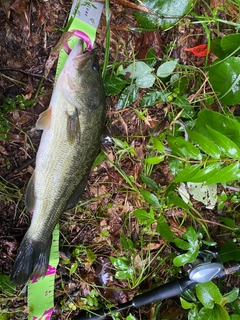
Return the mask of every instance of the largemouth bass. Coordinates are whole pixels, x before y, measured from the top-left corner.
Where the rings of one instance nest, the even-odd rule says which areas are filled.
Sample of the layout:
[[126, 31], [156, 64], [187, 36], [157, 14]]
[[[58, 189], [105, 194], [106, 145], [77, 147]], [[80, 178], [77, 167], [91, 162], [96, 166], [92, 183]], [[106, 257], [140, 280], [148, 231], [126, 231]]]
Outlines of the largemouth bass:
[[17, 285], [25, 284], [29, 279], [43, 277], [47, 272], [52, 237], [52, 233], [62, 213], [66, 210], [76, 205], [86, 185], [89, 173], [100, 148], [101, 138], [104, 126], [106, 109], [104, 88], [97, 59], [93, 52], [82, 53], [82, 43], [80, 40], [71, 52], [59, 77], [54, 88], [49, 108], [41, 114], [36, 124], [37, 128], [43, 130], [42, 136], [36, 158], [36, 165], [35, 170], [28, 184], [26, 192], [26, 202], [29, 212], [34, 212], [31, 224], [21, 244], [13, 266], [11, 280]]

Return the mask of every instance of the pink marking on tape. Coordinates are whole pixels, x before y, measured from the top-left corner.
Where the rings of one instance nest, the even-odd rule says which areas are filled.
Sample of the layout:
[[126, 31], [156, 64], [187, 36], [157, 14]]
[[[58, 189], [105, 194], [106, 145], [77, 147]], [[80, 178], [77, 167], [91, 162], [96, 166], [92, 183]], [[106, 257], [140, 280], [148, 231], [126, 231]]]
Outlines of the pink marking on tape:
[[56, 268], [50, 265], [49, 265], [47, 270], [46, 275], [51, 275], [55, 274], [56, 270]]
[[52, 314], [54, 310], [54, 307], [53, 307], [49, 309], [44, 312], [43, 315], [42, 315], [39, 317], [37, 317], [33, 316], [32, 320], [50, 320]]
[[[91, 40], [87, 34], [79, 30], [75, 30], [73, 34], [73, 36], [77, 37], [81, 39], [85, 42], [87, 46], [86, 51], [91, 51], [93, 46], [92, 47], [92, 43]], [[64, 48], [65, 52], [69, 55], [72, 50], [69, 46], [67, 42], [65, 45], [64, 43]]]

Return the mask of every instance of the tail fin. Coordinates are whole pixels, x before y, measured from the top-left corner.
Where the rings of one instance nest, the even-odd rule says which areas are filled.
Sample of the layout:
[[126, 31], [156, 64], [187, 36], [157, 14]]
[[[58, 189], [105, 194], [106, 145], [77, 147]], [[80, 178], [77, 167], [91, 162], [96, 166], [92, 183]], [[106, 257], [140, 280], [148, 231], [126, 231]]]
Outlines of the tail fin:
[[35, 241], [28, 238], [27, 234], [26, 234], [21, 244], [16, 258], [13, 267], [12, 271], [11, 278], [15, 285], [22, 285], [26, 283], [29, 279], [42, 277], [45, 276], [48, 266], [49, 259], [51, 246], [51, 237], [47, 242], [47, 243], [39, 241]]

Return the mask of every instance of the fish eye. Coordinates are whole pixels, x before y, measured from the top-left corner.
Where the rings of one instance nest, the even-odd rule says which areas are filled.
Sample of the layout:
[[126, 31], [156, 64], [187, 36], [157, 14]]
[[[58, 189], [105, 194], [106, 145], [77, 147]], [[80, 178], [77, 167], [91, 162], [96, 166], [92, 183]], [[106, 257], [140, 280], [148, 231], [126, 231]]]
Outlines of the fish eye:
[[98, 64], [94, 63], [93, 62], [92, 69], [97, 72], [99, 71], [99, 67]]

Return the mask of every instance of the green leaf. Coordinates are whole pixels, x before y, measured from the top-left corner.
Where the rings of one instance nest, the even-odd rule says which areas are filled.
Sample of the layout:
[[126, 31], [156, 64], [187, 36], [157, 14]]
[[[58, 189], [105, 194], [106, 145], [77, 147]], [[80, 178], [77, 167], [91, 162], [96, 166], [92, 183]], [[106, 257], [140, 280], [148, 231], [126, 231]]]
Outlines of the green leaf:
[[173, 205], [183, 209], [190, 209], [190, 207], [187, 203], [183, 201], [183, 199], [178, 196], [174, 194], [169, 194], [167, 200], [168, 200], [168, 204], [173, 204]]
[[196, 294], [199, 300], [203, 305], [205, 307], [211, 309], [213, 308], [215, 303], [220, 304], [222, 300], [222, 296], [218, 288], [213, 282], [209, 281], [210, 282], [201, 283], [196, 286]]
[[117, 103], [116, 109], [119, 110], [120, 110], [132, 104], [137, 99], [138, 95], [138, 90], [136, 86], [137, 85], [130, 85], [125, 88], [121, 94]]
[[147, 107], [152, 106], [160, 102], [167, 102], [168, 100], [168, 95], [169, 93], [162, 91], [156, 91], [152, 92], [149, 92], [144, 95], [141, 101], [140, 106], [143, 107]]
[[143, 76], [136, 79], [136, 83], [137, 87], [142, 88], [148, 88], [152, 87], [155, 81], [155, 79], [154, 75], [150, 74], [145, 74], [147, 75], [143, 75]]
[[155, 220], [149, 213], [142, 209], [136, 209], [138, 210], [134, 210], [133, 213], [138, 220], [140, 224], [144, 224], [148, 225], [152, 224]]
[[204, 182], [209, 179], [217, 173], [221, 168], [221, 164], [218, 162], [210, 164], [207, 165], [203, 168], [198, 171], [194, 176], [190, 178], [188, 182]]
[[127, 270], [119, 271], [116, 272], [115, 277], [117, 279], [131, 279], [133, 277], [134, 273], [134, 269], [131, 267], [130, 266]]
[[240, 57], [230, 57], [220, 63], [217, 60], [209, 69], [209, 80], [213, 88], [216, 92], [220, 92], [219, 99], [227, 105], [234, 105], [240, 102]]
[[232, 314], [231, 316], [230, 314], [230, 320], [240, 320], [240, 315], [236, 314]]
[[114, 257], [110, 257], [110, 260], [113, 265], [117, 270], [122, 270], [120, 271], [127, 270], [129, 267], [130, 261], [131, 260], [125, 257], [120, 257], [116, 258]]
[[186, 168], [179, 172], [177, 176], [174, 178], [173, 182], [187, 182], [191, 181], [192, 178], [199, 172], [201, 165], [197, 164], [196, 165], [188, 166], [186, 166]]
[[236, 159], [240, 158], [240, 150], [235, 143], [228, 138], [228, 137], [206, 125], [206, 129], [208, 133], [208, 137], [214, 142], [216, 143], [216, 144], [221, 150], [223, 154], [224, 155], [228, 156], [231, 158]]
[[169, 1], [163, 0], [145, 0], [141, 3], [153, 14], [148, 14], [143, 12], [137, 11], [133, 13], [138, 23], [145, 28], [153, 29], [160, 28], [164, 30], [171, 28], [174, 24], [178, 22], [183, 16], [189, 12], [194, 5], [195, 1], [191, 0], [167, 0]]
[[196, 305], [193, 303], [187, 302], [187, 301], [180, 297], [180, 300], [182, 308], [186, 310], [190, 309]]
[[200, 160], [202, 159], [202, 155], [198, 148], [197, 148], [194, 146], [189, 142], [185, 140], [184, 139], [183, 137], [179, 137], [169, 136], [168, 139], [168, 144], [169, 146], [172, 151], [172, 153], [185, 158], [188, 159]]
[[183, 250], [189, 250], [190, 246], [189, 242], [188, 242], [184, 240], [179, 238], [175, 238], [174, 241], [174, 242], [178, 248], [182, 249]]
[[2, 292], [3, 293], [10, 296], [14, 295], [16, 290], [16, 286], [10, 281], [10, 277], [6, 275], [2, 274], [0, 274], [0, 289]]
[[172, 61], [168, 61], [159, 66], [159, 68], [157, 70], [157, 76], [161, 78], [165, 78], [171, 75], [176, 67], [178, 62], [178, 60], [174, 60]]
[[144, 76], [151, 73], [153, 70], [152, 68], [148, 66], [145, 62], [139, 61], [134, 61], [136, 62], [132, 63], [126, 68], [120, 71], [120, 74], [124, 75], [128, 74], [132, 80], [133, 79], [141, 78]]
[[150, 157], [145, 158], [144, 161], [145, 163], [153, 165], [159, 164], [161, 162], [165, 159], [165, 156], [163, 155], [160, 156]]
[[209, 155], [214, 159], [219, 159], [221, 154], [219, 147], [216, 145], [204, 135], [198, 132], [194, 131], [187, 130], [187, 132], [191, 140], [198, 145], [198, 147], [208, 155]]
[[75, 262], [71, 265], [70, 270], [70, 275], [71, 275], [75, 273], [77, 269], [79, 264], [77, 263], [79, 262]]
[[225, 294], [224, 293], [224, 298], [226, 298], [229, 300], [225, 303], [230, 303], [234, 301], [238, 298], [239, 292], [239, 288], [233, 288], [231, 291]]
[[237, 246], [233, 241], [228, 241], [223, 244], [219, 252], [219, 256], [222, 261], [222, 262], [226, 262], [231, 260], [240, 261], [240, 250]]
[[231, 35], [224, 36], [221, 40], [221, 46], [223, 50], [224, 51], [228, 54], [230, 54], [234, 52], [235, 50], [239, 49], [235, 54], [236, 56], [240, 53], [240, 34], [229, 34]]
[[171, 242], [175, 241], [174, 240], [173, 235], [173, 233], [170, 228], [164, 216], [161, 215], [157, 222], [157, 232], [159, 232], [162, 237]]
[[215, 306], [211, 309], [205, 307], [200, 310], [198, 316], [197, 320], [230, 320], [229, 316], [226, 310], [221, 306], [217, 304], [218, 305], [213, 305]]
[[240, 179], [240, 173], [238, 169], [239, 169], [239, 161], [221, 169], [217, 174], [216, 174], [211, 178], [209, 178], [206, 182], [206, 184], [208, 184], [223, 183], [236, 180]]
[[160, 204], [158, 198], [152, 193], [146, 190], [142, 190], [141, 193], [145, 200], [150, 204], [154, 206], [158, 206], [159, 208]]
[[106, 91], [106, 95], [110, 95], [119, 94], [128, 83], [124, 77], [122, 76], [110, 75], [106, 75], [104, 82], [105, 90]]
[[208, 132], [206, 128], [208, 126], [217, 131], [228, 137], [231, 140], [238, 146], [240, 145], [240, 123], [235, 119], [230, 118], [218, 112], [216, 112], [209, 110], [205, 109], [201, 111], [200, 111], [198, 115], [198, 118], [196, 122], [196, 130], [203, 135], [207, 136]]
[[158, 191], [160, 189], [157, 183], [153, 180], [147, 176], [146, 176], [142, 174], [139, 175], [142, 181], [150, 188], [155, 191]]

